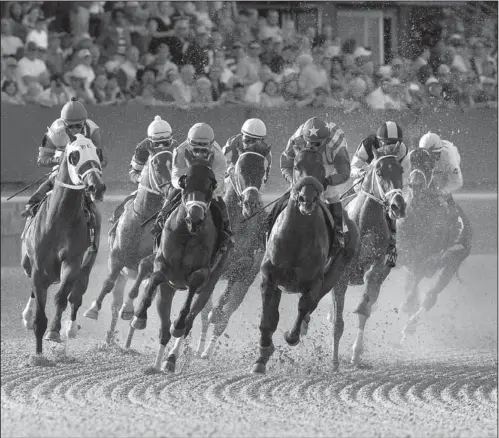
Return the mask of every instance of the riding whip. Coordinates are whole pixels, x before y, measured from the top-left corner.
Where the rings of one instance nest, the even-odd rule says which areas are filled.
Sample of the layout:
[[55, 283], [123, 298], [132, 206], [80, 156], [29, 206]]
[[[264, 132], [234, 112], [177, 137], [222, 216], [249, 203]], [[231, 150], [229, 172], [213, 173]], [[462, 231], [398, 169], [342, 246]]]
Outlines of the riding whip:
[[288, 189], [282, 196], [269, 203], [262, 208], [257, 211], [248, 217], [240, 221], [240, 223], [243, 223], [265, 210], [266, 208], [282, 199], [285, 195], [286, 196], [291, 189]]
[[342, 200], [353, 188], [363, 181], [363, 178], [361, 178], [355, 183], [346, 191], [340, 196], [340, 200]]
[[36, 184], [49, 176], [52, 172], [52, 170], [46, 174], [35, 181], [26, 186], [20, 190], [9, 197], [6, 199], [9, 200], [23, 192], [32, 186]]

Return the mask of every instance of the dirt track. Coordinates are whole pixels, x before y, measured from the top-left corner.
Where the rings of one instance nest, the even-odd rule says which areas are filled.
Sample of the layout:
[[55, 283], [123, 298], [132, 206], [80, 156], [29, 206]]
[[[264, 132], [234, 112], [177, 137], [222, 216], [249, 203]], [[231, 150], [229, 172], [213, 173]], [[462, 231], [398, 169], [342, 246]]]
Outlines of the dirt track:
[[[332, 332], [326, 320], [328, 297], [313, 316], [308, 335], [298, 347], [286, 346], [281, 333], [290, 326], [295, 313], [297, 296], [282, 296], [281, 320], [274, 338], [278, 350], [271, 359], [266, 376], [254, 376], [249, 372], [257, 353], [259, 311], [261, 307], [257, 280], [229, 327], [214, 358], [210, 362], [195, 358], [188, 366], [181, 358], [175, 375], [145, 375], [143, 371], [153, 360], [156, 348], [157, 322], [155, 307], [151, 307], [149, 327], [136, 333], [132, 350], [126, 353], [118, 348], [102, 348], [102, 341], [109, 322], [111, 296], [105, 301], [98, 322], [81, 316], [96, 295], [105, 274], [105, 251], [99, 257], [78, 319], [82, 327], [78, 339], [60, 345], [45, 343], [46, 354], [56, 367], [29, 366], [34, 347], [34, 335], [25, 331], [20, 317], [28, 294], [28, 281], [18, 268], [2, 268], [1, 349], [1, 435], [6, 436], [392, 436], [497, 436], [497, 256], [470, 256], [461, 269], [462, 285], [454, 280], [403, 352], [394, 347], [406, 317], [397, 312], [401, 299], [403, 271], [394, 271], [382, 289], [377, 308], [367, 325], [365, 367], [355, 369], [348, 363], [357, 321], [352, 313], [361, 291], [358, 287], [348, 290], [345, 312], [345, 330], [341, 345], [341, 371], [336, 374], [330, 372]], [[119, 340], [123, 342], [127, 323], [119, 322]], [[50, 317], [53, 313], [52, 288], [47, 307]], [[178, 311], [182, 293], [174, 301], [174, 312]], [[199, 329], [197, 321], [193, 335], [196, 342]]]

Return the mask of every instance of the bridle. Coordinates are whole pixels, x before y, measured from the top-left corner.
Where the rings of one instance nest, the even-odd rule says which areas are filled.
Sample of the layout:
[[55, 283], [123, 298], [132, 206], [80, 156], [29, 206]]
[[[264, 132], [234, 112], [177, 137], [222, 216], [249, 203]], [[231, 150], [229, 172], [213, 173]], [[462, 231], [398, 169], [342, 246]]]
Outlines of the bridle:
[[[374, 173], [374, 177], [371, 180], [371, 187], [370, 191], [366, 190], [363, 183], [360, 189], [365, 195], [379, 204], [386, 210], [388, 211], [389, 207], [395, 198], [395, 197], [399, 195], [403, 197], [402, 193], [402, 189], [391, 189], [385, 192], [381, 185], [380, 178], [378, 174], [375, 170], [375, 164], [383, 159], [391, 157], [398, 159], [398, 157], [394, 155], [385, 155], [380, 157], [371, 163], [372, 173]], [[378, 196], [375, 195], [375, 182], [377, 187]]]
[[160, 151], [154, 154], [149, 156], [148, 163], [149, 170], [148, 175], [148, 182], [149, 186], [143, 185], [140, 181], [138, 185], [142, 188], [148, 192], [159, 196], [166, 197], [165, 193], [161, 191], [161, 188], [172, 183], [170, 182], [164, 183], [159, 185], [156, 173], [152, 164], [152, 160], [156, 157], [162, 154], [169, 154], [172, 158], [172, 153], [167, 150], [163, 150], [165, 151]]
[[[73, 190], [82, 190], [86, 189], [86, 184], [83, 182], [86, 176], [91, 173], [95, 173], [102, 177], [102, 169], [97, 163], [92, 160], [88, 160], [88, 161], [79, 166], [80, 168], [87, 164], [89, 165], [89, 168], [82, 173], [81, 176], [78, 172], [77, 176], [82, 184], [78, 184], [73, 181], [70, 174], [71, 184], [65, 183], [57, 177], [58, 172], [54, 180], [54, 184], [66, 188]], [[65, 157], [68, 167], [72, 164], [69, 163], [69, 156], [67, 153]], [[56, 166], [59, 170], [60, 165]]]
[[[413, 174], [414, 173], [418, 173], [422, 175], [424, 179], [425, 183], [425, 189], [429, 188], [432, 182], [434, 175], [434, 167], [432, 167], [430, 180], [428, 182], [426, 175], [424, 171], [420, 169], [415, 169], [410, 172], [409, 179], [410, 179]], [[410, 158], [412, 153], [416, 151], [416, 150], [420, 150], [424, 151], [429, 157], [431, 161], [432, 158], [430, 153], [428, 150], [420, 148], [421, 149], [416, 149], [412, 150], [409, 154], [409, 160]]]
[[[234, 165], [233, 171], [228, 174], [231, 184], [238, 198], [239, 205], [242, 205], [245, 196], [247, 192], [254, 191], [259, 194], [259, 189], [255, 186], [249, 186], [243, 189], [241, 187], [239, 179], [235, 178], [234, 179], [235, 167]], [[260, 154], [256, 152], [250, 151], [246, 151], [239, 155], [238, 162], [244, 156], [250, 154], [260, 157], [264, 160], [264, 157]], [[263, 183], [263, 176], [262, 181]], [[237, 161], [236, 164], [237, 167]]]

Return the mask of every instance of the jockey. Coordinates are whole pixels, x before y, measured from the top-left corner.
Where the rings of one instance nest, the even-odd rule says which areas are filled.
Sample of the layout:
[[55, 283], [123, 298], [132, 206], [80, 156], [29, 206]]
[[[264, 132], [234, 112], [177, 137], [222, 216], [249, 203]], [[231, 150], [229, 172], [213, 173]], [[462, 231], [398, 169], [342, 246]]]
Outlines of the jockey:
[[265, 173], [264, 182], [267, 182], [272, 163], [271, 147], [266, 143], [265, 139], [267, 131], [264, 122], [256, 118], [245, 120], [241, 129], [241, 133], [229, 138], [223, 149], [224, 156], [231, 154], [229, 158], [230, 163], [227, 172], [231, 171], [235, 165], [241, 153], [252, 151], [261, 154], [266, 160], [268, 162]]
[[[92, 140], [96, 147], [103, 169], [107, 164], [107, 159], [104, 154], [101, 138], [100, 128], [91, 120], [88, 117], [87, 111], [83, 104], [72, 97], [71, 101], [65, 104], [61, 111], [60, 118], [54, 121], [42, 139], [42, 144], [39, 148], [39, 152], [37, 162], [38, 166], [46, 167], [50, 167], [54, 166], [54, 171], [48, 178], [29, 199], [25, 209], [20, 215], [26, 218], [34, 215], [36, 206], [43, 200], [46, 195], [53, 187], [53, 182], [63, 155], [66, 145], [70, 142], [69, 135], [75, 135], [79, 133]], [[86, 196], [87, 202], [87, 206], [93, 211], [95, 208], [90, 198]]]
[[457, 206], [454, 201], [452, 194], [463, 186], [463, 179], [460, 167], [460, 156], [457, 147], [449, 141], [441, 139], [439, 135], [429, 132], [422, 136], [419, 143], [419, 147], [425, 149], [430, 152], [435, 162], [430, 188], [441, 198], [442, 204], [446, 206], [449, 214], [453, 220], [453, 225], [457, 226], [459, 214]]
[[[214, 140], [215, 136], [213, 129], [207, 123], [197, 123], [190, 128], [186, 140], [175, 149], [173, 154], [172, 175], [172, 185], [176, 190], [172, 190], [167, 198], [163, 207], [157, 218], [154, 226], [151, 231], [157, 239], [162, 231], [164, 222], [173, 209], [172, 201], [178, 196], [182, 187], [185, 175], [193, 159], [204, 160], [210, 165], [212, 170], [215, 175], [217, 186], [213, 194], [211, 205], [218, 208], [222, 223], [218, 224], [219, 230], [222, 234], [220, 249], [224, 251], [234, 244], [227, 207], [222, 197], [224, 192], [224, 182], [227, 166], [226, 160], [218, 143]], [[218, 221], [214, 218], [215, 224]]]
[[[403, 133], [401, 127], [395, 122], [391, 121], [387, 121], [380, 126], [375, 134], [370, 135], [363, 140], [359, 145], [352, 160], [351, 177], [355, 179], [354, 184], [356, 193], [360, 188], [361, 183], [367, 170], [367, 166], [371, 163], [374, 157], [373, 153], [373, 149], [380, 150], [389, 153], [391, 149], [400, 146], [398, 149], [398, 155], [399, 161], [402, 165], [405, 174], [409, 173], [410, 162], [408, 154], [408, 148], [403, 142]], [[389, 245], [386, 261], [386, 266], [395, 267], [397, 257], [396, 242], [396, 222], [386, 215], [391, 234], [392, 240]]]
[[[334, 220], [338, 235], [341, 242], [343, 233], [342, 205], [340, 199], [343, 184], [347, 182], [350, 176], [350, 161], [344, 132], [334, 122], [326, 123], [321, 118], [313, 117], [300, 126], [288, 141], [287, 145], [280, 159], [281, 172], [288, 183], [292, 184], [294, 159], [298, 152], [305, 148], [314, 148], [321, 151], [326, 173], [326, 178], [323, 182], [325, 190], [322, 196]], [[268, 217], [268, 233], [270, 233], [273, 223], [286, 204], [289, 197], [289, 193], [275, 205]]]
[[[140, 181], [141, 173], [151, 153], [162, 150], [168, 150], [173, 153], [174, 148], [178, 145], [172, 136], [172, 129], [169, 123], [161, 118], [158, 114], [154, 119], [149, 125], [147, 129], [147, 137], [136, 146], [134, 154], [130, 163], [130, 167], [129, 176], [131, 181], [137, 185]], [[116, 209], [110, 222], [115, 224], [123, 212], [127, 202], [135, 197], [137, 191], [132, 192]]]

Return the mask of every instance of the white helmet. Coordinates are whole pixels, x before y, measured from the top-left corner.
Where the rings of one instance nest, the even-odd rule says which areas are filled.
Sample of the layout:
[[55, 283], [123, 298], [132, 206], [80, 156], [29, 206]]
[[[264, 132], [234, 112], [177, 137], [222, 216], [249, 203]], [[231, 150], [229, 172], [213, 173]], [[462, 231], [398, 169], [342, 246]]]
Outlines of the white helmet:
[[153, 122], [148, 126], [147, 133], [148, 137], [153, 143], [158, 142], [162, 142], [171, 139], [172, 135], [172, 129], [169, 123], [165, 121], [158, 115], [156, 115]]
[[266, 135], [266, 127], [263, 121], [257, 118], [252, 118], [254, 119], [249, 119], [245, 121], [241, 129], [241, 133], [247, 136], [255, 138], [264, 138]]
[[441, 150], [443, 146], [442, 141], [439, 135], [431, 132], [430, 130], [428, 133], [424, 134], [421, 138], [419, 142], [419, 147], [431, 151], [437, 151]]

